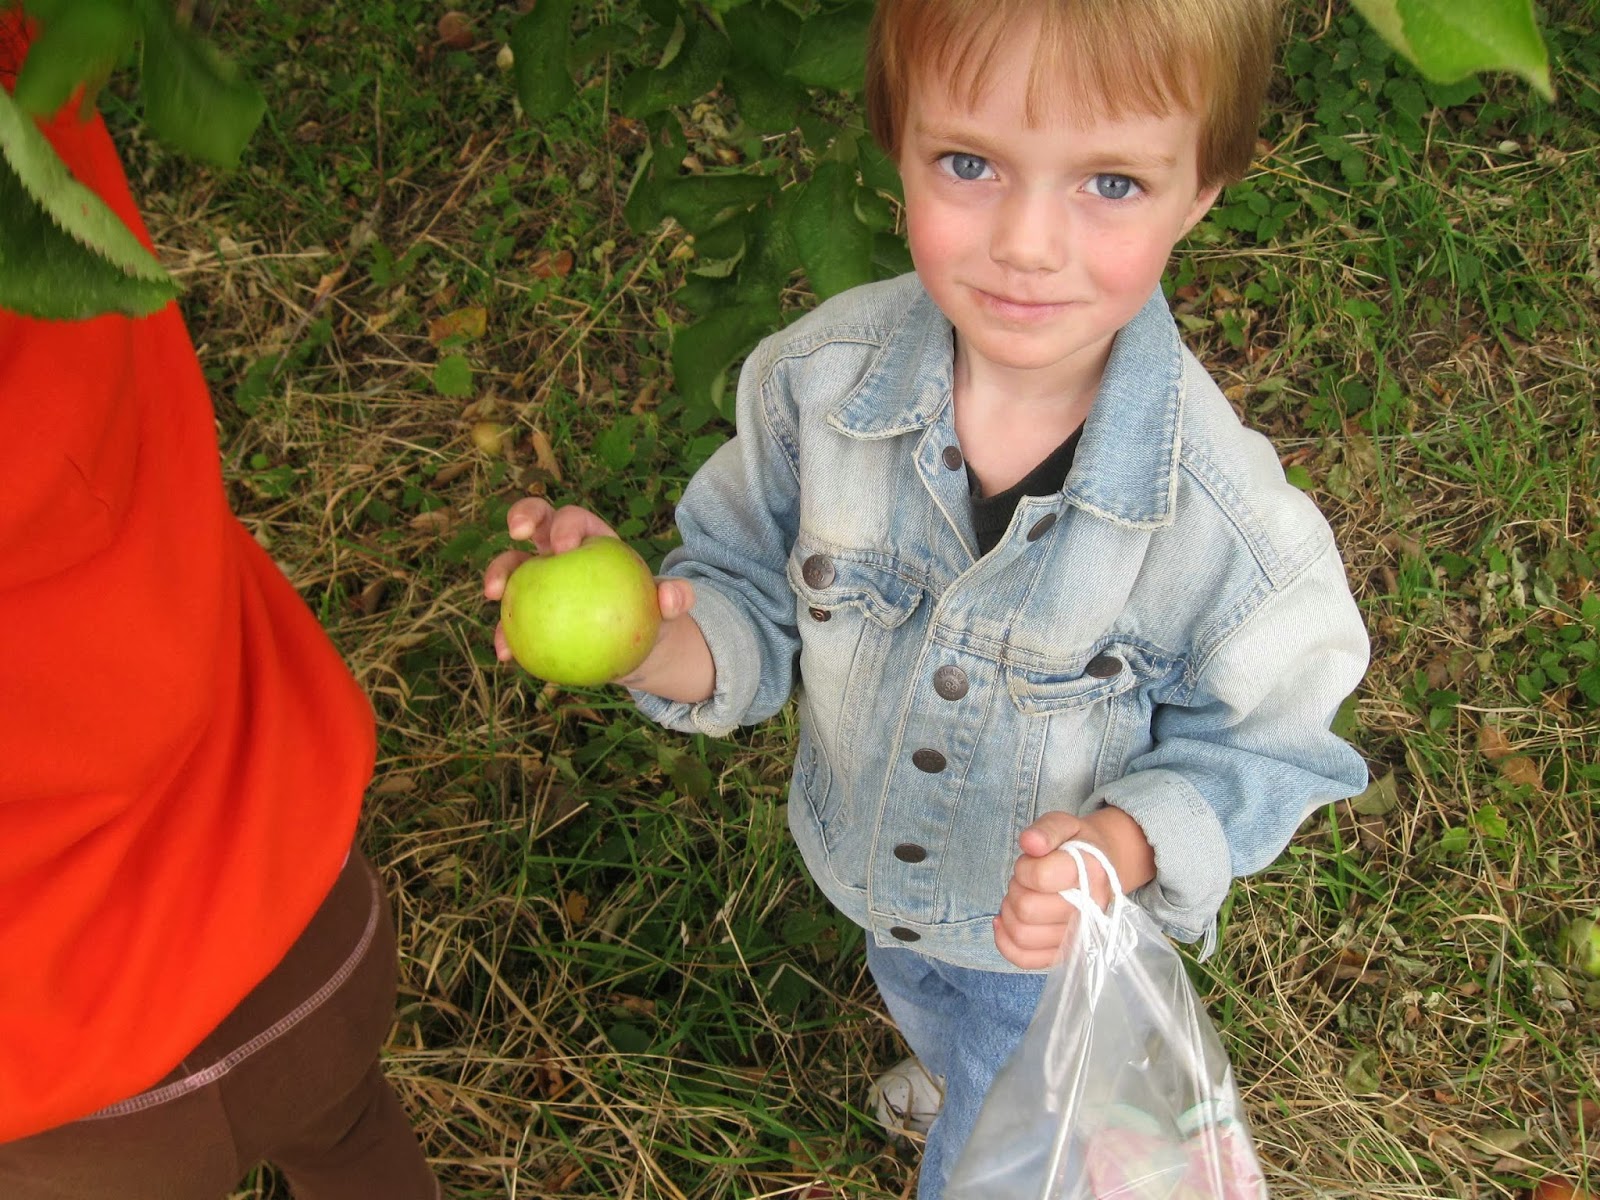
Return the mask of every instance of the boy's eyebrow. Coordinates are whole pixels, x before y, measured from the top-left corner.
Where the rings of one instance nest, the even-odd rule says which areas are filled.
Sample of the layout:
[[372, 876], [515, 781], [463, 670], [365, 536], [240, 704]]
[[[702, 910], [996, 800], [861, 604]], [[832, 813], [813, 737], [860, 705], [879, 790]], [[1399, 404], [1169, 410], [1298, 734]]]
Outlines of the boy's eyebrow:
[[1096, 165], [1108, 167], [1127, 167], [1135, 169], [1150, 170], [1171, 169], [1177, 166], [1177, 157], [1171, 154], [1131, 149], [1127, 150], [1119, 150], [1103, 155], [1093, 156], [1091, 161]]

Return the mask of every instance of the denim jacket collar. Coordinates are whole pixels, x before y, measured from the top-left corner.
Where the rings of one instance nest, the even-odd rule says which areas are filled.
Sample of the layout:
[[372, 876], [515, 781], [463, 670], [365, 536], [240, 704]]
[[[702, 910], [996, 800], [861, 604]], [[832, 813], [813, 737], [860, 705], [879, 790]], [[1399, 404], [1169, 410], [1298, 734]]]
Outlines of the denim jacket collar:
[[[1116, 337], [1063, 494], [1069, 503], [1105, 519], [1134, 528], [1155, 529], [1171, 523], [1178, 482], [1179, 432], [1182, 402], [1182, 346], [1163, 293], [1158, 289]], [[879, 352], [859, 383], [829, 410], [827, 424], [847, 436], [869, 441], [923, 430], [938, 420], [953, 394], [951, 325], [925, 292], [905, 312], [899, 326], [882, 334]]]

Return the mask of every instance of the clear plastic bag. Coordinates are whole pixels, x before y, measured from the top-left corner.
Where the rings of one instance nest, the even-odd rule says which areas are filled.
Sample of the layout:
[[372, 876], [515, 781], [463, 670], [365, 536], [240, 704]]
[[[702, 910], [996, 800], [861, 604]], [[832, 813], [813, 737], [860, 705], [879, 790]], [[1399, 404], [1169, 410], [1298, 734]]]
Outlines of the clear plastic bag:
[[1061, 848], [1077, 860], [1080, 880], [1088, 880], [1084, 855], [1096, 857], [1110, 878], [1113, 900], [1103, 912], [1083, 888], [1061, 893], [1080, 910], [1078, 929], [1049, 975], [1037, 1013], [1014, 1055], [997, 1077], [944, 1192], [946, 1200], [1267, 1200], [1266, 1187], [1241, 1108], [1232, 1069], [1175, 949], [1146, 913], [1123, 895], [1116, 873], [1097, 848], [1076, 841]]

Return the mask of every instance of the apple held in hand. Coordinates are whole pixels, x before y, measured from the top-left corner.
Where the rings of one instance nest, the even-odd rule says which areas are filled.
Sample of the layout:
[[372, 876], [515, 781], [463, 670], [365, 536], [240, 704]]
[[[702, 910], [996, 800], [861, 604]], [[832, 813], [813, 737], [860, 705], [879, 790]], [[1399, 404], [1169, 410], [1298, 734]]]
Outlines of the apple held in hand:
[[653, 649], [661, 621], [655, 577], [646, 563], [625, 543], [614, 537], [590, 536], [569, 552], [529, 558], [508, 577], [501, 601], [500, 619], [508, 646], [519, 665], [537, 677], [563, 685], [588, 686], [606, 682], [633, 671]]

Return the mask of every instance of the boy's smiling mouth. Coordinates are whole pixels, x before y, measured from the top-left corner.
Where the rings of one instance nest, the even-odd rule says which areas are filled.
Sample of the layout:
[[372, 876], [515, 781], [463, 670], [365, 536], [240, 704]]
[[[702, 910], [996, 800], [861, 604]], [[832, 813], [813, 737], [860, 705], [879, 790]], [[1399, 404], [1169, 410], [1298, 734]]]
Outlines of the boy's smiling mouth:
[[1073, 305], [1071, 301], [1015, 298], [974, 286], [971, 290], [981, 305], [1000, 317], [1015, 321], [1038, 321], [1057, 315]]

